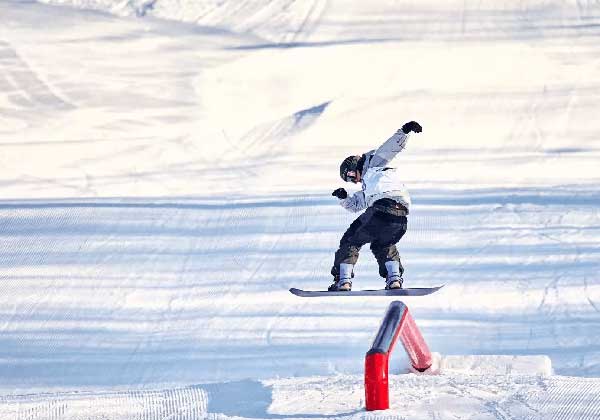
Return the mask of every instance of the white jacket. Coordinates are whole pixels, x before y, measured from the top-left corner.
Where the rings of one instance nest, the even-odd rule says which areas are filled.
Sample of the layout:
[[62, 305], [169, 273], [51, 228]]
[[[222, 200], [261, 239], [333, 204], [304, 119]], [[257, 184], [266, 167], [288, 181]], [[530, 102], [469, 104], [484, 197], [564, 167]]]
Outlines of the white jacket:
[[356, 212], [363, 210], [373, 205], [373, 203], [382, 198], [389, 198], [401, 204], [409, 211], [411, 203], [410, 195], [402, 181], [401, 173], [395, 168], [387, 166], [395, 156], [405, 148], [409, 135], [402, 132], [402, 130], [399, 130], [387, 140], [377, 149], [366, 153], [366, 159], [364, 163], [361, 175], [362, 183], [362, 191], [357, 192], [345, 199], [340, 200], [340, 204], [349, 211]]

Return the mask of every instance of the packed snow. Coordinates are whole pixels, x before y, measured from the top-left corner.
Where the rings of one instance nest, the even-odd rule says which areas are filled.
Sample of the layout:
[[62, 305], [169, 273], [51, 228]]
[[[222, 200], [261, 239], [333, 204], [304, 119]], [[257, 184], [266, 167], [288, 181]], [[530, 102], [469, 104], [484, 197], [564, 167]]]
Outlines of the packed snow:
[[[564, 0], [498, 1], [202, 0], [45, 0], [41, 2], [6, 0], [0, 2], [0, 308], [0, 418], [228, 419], [232, 418], [457, 419], [600, 419], [600, 139], [600, 2]], [[382, 414], [364, 411], [363, 360], [391, 298], [297, 298], [288, 288], [325, 289], [331, 281], [329, 271], [339, 239], [355, 216], [342, 209], [330, 192], [343, 185], [337, 168], [344, 157], [374, 149], [408, 120], [420, 121], [424, 132], [413, 135], [395, 163], [403, 172], [413, 200], [407, 235], [399, 242], [407, 287], [446, 286], [432, 296], [404, 299], [432, 351], [440, 355], [435, 370], [424, 375], [410, 372], [400, 348], [395, 351], [390, 369], [391, 410]], [[355, 289], [383, 288], [374, 259], [366, 246], [356, 267]]]

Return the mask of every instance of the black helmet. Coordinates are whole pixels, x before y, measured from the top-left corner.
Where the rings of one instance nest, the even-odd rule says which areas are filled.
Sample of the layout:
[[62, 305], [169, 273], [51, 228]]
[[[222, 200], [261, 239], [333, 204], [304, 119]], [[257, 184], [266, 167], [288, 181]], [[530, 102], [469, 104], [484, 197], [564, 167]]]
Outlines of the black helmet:
[[362, 156], [349, 156], [341, 163], [340, 168], [340, 177], [346, 182], [350, 182], [356, 175], [361, 157]]

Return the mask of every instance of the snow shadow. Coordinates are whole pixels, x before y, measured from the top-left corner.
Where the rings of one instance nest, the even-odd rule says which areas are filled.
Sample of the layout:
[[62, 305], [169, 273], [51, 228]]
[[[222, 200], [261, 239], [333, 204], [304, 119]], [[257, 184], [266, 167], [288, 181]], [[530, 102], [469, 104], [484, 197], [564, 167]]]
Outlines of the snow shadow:
[[265, 386], [258, 381], [248, 379], [241, 381], [202, 385], [207, 391], [208, 395], [208, 413], [220, 413], [229, 416], [235, 416], [251, 418], [269, 418], [268, 413], [268, 409], [272, 402], [272, 393], [270, 388]]
[[337, 418], [340, 416], [350, 415], [362, 412], [364, 410], [356, 410], [345, 413], [338, 413], [334, 415], [312, 414], [297, 413], [293, 415], [280, 415], [270, 413], [270, 407], [273, 402], [273, 391], [272, 386], [266, 385], [259, 381], [247, 379], [245, 380], [212, 384], [200, 385], [201, 388], [205, 389], [208, 395], [208, 413], [211, 414], [215, 413], [235, 417], [266, 419], [307, 418]]

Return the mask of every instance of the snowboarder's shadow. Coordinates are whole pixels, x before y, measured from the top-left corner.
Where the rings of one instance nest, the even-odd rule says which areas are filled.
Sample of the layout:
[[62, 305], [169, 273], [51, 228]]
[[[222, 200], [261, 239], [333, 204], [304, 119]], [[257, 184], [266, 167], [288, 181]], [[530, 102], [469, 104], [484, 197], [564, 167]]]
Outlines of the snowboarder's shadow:
[[207, 391], [208, 397], [208, 414], [222, 414], [229, 416], [248, 418], [264, 419], [307, 418], [338, 418], [342, 416], [349, 416], [364, 412], [364, 408], [351, 411], [329, 415], [317, 414], [304, 414], [300, 413], [290, 414], [273, 414], [269, 413], [269, 408], [273, 402], [272, 397], [272, 387], [266, 385], [258, 381], [247, 379], [247, 380], [203, 385], [200, 387]]

